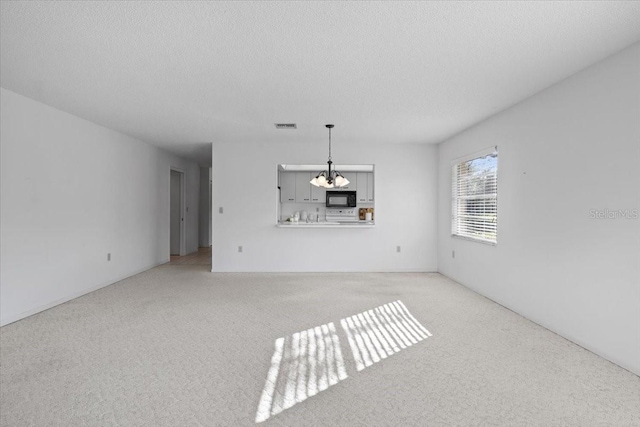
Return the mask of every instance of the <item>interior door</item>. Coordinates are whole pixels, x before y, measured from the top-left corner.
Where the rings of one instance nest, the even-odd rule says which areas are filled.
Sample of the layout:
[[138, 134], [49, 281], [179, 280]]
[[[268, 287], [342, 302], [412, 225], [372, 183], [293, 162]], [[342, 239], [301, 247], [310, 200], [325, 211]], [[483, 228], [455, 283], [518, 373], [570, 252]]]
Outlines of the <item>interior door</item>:
[[182, 219], [181, 214], [181, 173], [171, 169], [170, 188], [170, 255], [180, 255], [181, 227], [181, 223]]

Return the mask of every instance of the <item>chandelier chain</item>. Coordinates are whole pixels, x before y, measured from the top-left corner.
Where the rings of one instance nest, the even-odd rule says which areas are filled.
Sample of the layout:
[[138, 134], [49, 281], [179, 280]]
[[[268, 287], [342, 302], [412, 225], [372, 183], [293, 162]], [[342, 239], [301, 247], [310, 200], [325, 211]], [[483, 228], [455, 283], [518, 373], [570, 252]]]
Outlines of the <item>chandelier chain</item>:
[[331, 153], [331, 128], [329, 128], [329, 156], [328, 158], [330, 162], [332, 160]]
[[321, 171], [310, 182], [313, 186], [320, 187], [330, 188], [339, 187], [344, 187], [349, 184], [349, 180], [337, 171], [332, 169], [332, 157], [331, 152], [332, 138], [331, 131], [334, 126], [333, 124], [326, 124], [325, 127], [329, 129], [329, 154], [327, 164], [327, 170]]

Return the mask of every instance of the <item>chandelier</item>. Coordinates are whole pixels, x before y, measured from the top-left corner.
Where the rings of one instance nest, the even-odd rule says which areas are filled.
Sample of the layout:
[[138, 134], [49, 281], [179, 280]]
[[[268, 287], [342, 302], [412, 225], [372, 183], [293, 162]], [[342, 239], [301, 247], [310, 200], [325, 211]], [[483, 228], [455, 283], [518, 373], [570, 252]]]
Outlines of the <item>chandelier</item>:
[[332, 124], [327, 124], [325, 125], [329, 130], [329, 154], [327, 164], [328, 162], [328, 170], [322, 171], [311, 180], [310, 183], [317, 187], [331, 188], [347, 186], [349, 182], [344, 176], [334, 169], [332, 171], [331, 143], [331, 129], [335, 126]]

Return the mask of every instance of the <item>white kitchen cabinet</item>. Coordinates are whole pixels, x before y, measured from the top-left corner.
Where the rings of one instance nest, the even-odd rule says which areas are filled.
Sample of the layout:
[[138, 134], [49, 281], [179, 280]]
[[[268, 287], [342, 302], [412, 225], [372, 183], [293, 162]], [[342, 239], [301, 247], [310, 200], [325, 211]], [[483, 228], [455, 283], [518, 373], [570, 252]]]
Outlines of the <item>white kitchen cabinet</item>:
[[281, 203], [291, 203], [296, 201], [296, 173], [288, 172], [280, 172], [280, 199]]
[[357, 175], [356, 189], [357, 203], [367, 203], [367, 187], [368, 181], [367, 177], [369, 174], [365, 172], [358, 172]]
[[[293, 172], [279, 171], [280, 199], [280, 203], [325, 203], [327, 189], [323, 187], [317, 187], [310, 184], [310, 180], [315, 176], [316, 172]], [[357, 192], [357, 203], [364, 203], [373, 202], [373, 174], [366, 172], [344, 172], [343, 176], [351, 182], [346, 187], [333, 187], [330, 191], [339, 191], [344, 190]]]
[[311, 176], [311, 172], [295, 172], [295, 199], [296, 203], [306, 203], [311, 202], [311, 189], [312, 185], [310, 184]]
[[373, 173], [369, 172], [357, 172], [357, 185], [356, 189], [357, 195], [357, 199], [358, 203], [369, 203], [374, 201], [374, 197], [373, 186], [374, 186]]
[[341, 173], [349, 182], [349, 184], [345, 186], [341, 187], [336, 187], [330, 190], [340, 190], [351, 191], [356, 190], [357, 184], [357, 175], [359, 175], [355, 172], [341, 172]]
[[[327, 189], [323, 187], [317, 187], [313, 185], [310, 184], [311, 190], [311, 202], [314, 203], [326, 203], [326, 193]], [[315, 176], [312, 172], [311, 177]]]

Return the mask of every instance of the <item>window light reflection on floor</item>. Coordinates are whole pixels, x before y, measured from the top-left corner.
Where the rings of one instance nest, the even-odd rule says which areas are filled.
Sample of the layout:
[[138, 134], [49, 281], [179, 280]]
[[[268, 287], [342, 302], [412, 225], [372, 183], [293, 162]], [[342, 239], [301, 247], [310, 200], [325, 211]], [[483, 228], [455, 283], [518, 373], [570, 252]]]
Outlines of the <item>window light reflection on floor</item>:
[[[336, 384], [348, 377], [339, 339], [333, 322], [309, 329], [276, 340], [270, 366], [258, 406], [255, 422], [260, 423]], [[357, 370], [360, 371], [385, 358], [425, 339], [432, 335], [409, 311], [402, 302], [398, 300], [340, 320], [340, 322], [348, 340]]]
[[338, 336], [334, 324], [331, 323], [296, 333], [286, 338], [278, 338], [275, 343], [275, 349], [261, 398], [259, 403], [255, 421], [259, 423], [326, 389], [347, 377], [343, 356]]
[[358, 372], [385, 358], [432, 335], [429, 331], [417, 321], [400, 300], [393, 302], [341, 320], [341, 324], [347, 336]]

